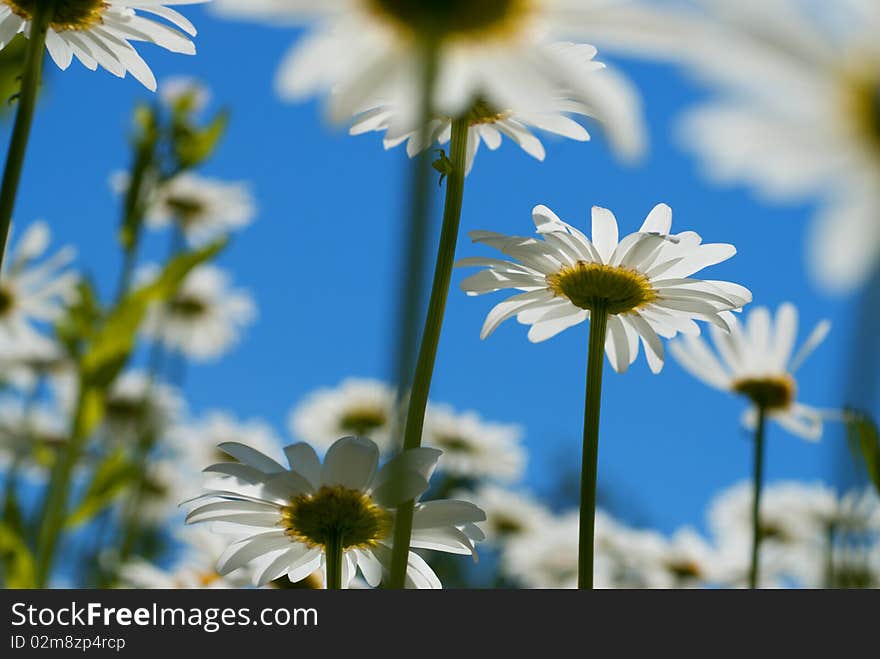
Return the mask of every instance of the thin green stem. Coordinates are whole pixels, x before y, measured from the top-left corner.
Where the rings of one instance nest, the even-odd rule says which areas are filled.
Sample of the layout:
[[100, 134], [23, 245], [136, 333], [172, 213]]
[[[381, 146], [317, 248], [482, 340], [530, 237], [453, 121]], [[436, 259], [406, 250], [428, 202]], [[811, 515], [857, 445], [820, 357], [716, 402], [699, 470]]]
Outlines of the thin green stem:
[[763, 485], [765, 430], [766, 410], [759, 405], [757, 423], [755, 433], [753, 498], [752, 513], [752, 542], [751, 559], [749, 575], [749, 587], [754, 590], [758, 587], [760, 572], [760, 558], [759, 554], [762, 537], [760, 514], [760, 504]]
[[[424, 287], [424, 263], [426, 258], [430, 221], [431, 185], [431, 152], [426, 148], [416, 159], [411, 170], [409, 210], [405, 227], [406, 237], [402, 271], [398, 279], [402, 283], [397, 314], [398, 324], [392, 372], [397, 386], [397, 403], [392, 421], [392, 439], [400, 445], [399, 439], [403, 425], [403, 402], [409, 388], [415, 361], [415, 355], [418, 339], [417, 329]], [[437, 44], [432, 40], [426, 38], [423, 49], [423, 65], [420, 115], [420, 143], [427, 144], [430, 138], [430, 124], [433, 118], [434, 90], [438, 73], [439, 57]]]
[[584, 418], [579, 531], [578, 584], [579, 589], [593, 589], [593, 575], [598, 456], [599, 427], [603, 370], [605, 355], [604, 350], [608, 316], [605, 300], [598, 300], [593, 303], [590, 314], [589, 345], [588, 352]]
[[331, 535], [331, 537], [325, 547], [326, 559], [327, 589], [342, 589], [343, 542], [342, 534], [336, 533]]
[[0, 190], [0, 269], [3, 262], [28, 143], [39, 91], [44, 57], [46, 38], [52, 16], [52, 5], [39, 0], [34, 5], [29, 38], [16, 117]]
[[84, 383], [80, 380], [79, 391], [72, 429], [67, 447], [61, 454], [53, 469], [45, 498], [38, 518], [41, 522], [38, 540], [37, 565], [37, 588], [45, 588], [50, 576], [58, 540], [66, 518], [68, 493], [73, 470], [81, 454], [88, 436], [87, 428], [89, 411], [88, 392]]
[[834, 560], [835, 556], [834, 549], [835, 549], [836, 527], [835, 523], [829, 523], [826, 530], [826, 545], [825, 549], [826, 553], [825, 560], [825, 589], [837, 588], [837, 578], [835, 572], [835, 564]]
[[[448, 176], [443, 222], [430, 299], [412, 387], [409, 398], [404, 434], [404, 450], [418, 448], [421, 443], [425, 415], [441, 332], [457, 244], [463, 200], [469, 125], [467, 119], [459, 119], [453, 124], [450, 148], [451, 169]], [[404, 588], [414, 508], [414, 500], [398, 506], [395, 522], [389, 588]]]

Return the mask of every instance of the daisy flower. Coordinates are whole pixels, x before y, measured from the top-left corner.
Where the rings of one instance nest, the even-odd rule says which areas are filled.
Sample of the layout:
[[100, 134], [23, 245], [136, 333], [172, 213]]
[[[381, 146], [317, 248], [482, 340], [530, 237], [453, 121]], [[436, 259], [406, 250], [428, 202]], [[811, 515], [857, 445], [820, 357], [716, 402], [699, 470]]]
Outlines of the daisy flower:
[[75, 366], [58, 343], [37, 332], [28, 332], [11, 337], [7, 334], [0, 332], [0, 386], [9, 385], [25, 393], [32, 393], [43, 377], [51, 377], [72, 371]]
[[[646, 587], [663, 589], [682, 588], [701, 588], [713, 582], [717, 571], [717, 561], [715, 549], [694, 529], [687, 527], [678, 530], [668, 539], [656, 534], [656, 542], [652, 543], [647, 553], [640, 556], [643, 563], [643, 573]], [[647, 543], [643, 543], [642, 547], [647, 547]]]
[[66, 446], [68, 439], [67, 419], [55, 409], [45, 405], [30, 406], [19, 400], [8, 400], [0, 404], [0, 466], [7, 469], [13, 466], [23, 469], [23, 473], [30, 478], [45, 477], [46, 470], [54, 463], [56, 457]]
[[380, 381], [360, 378], [347, 378], [334, 388], [322, 388], [310, 394], [290, 411], [288, 423], [292, 436], [305, 441], [322, 453], [341, 436], [348, 434], [368, 437], [377, 443], [383, 453], [392, 448], [390, 434], [394, 402], [394, 393], [388, 385]]
[[744, 323], [731, 318], [729, 334], [710, 327], [714, 352], [701, 337], [687, 336], [670, 343], [670, 351], [682, 367], [701, 381], [715, 388], [745, 397], [753, 405], [743, 418], [747, 426], [754, 429], [760, 408], [764, 408], [766, 414], [794, 434], [808, 440], [819, 440], [823, 429], [823, 413], [819, 410], [796, 401], [797, 385], [795, 375], [803, 363], [824, 340], [830, 330], [830, 323], [823, 320], [817, 324], [799, 350], [794, 351], [798, 328], [798, 314], [795, 305], [786, 302], [778, 308], [774, 319], [766, 307], [753, 308]]
[[486, 521], [479, 526], [485, 531], [487, 541], [502, 544], [521, 538], [540, 534], [552, 516], [551, 512], [535, 498], [526, 493], [503, 488], [487, 482], [472, 492], [462, 490], [456, 494], [456, 498], [472, 502], [486, 513]]
[[226, 442], [245, 443], [276, 460], [284, 459], [281, 449], [283, 444], [272, 428], [262, 420], [254, 419], [239, 421], [225, 411], [208, 412], [201, 420], [172, 427], [167, 434], [168, 444], [180, 459], [181, 472], [188, 475], [201, 472], [205, 465], [232, 460], [231, 456], [216, 447]]
[[188, 76], [173, 76], [163, 80], [159, 86], [158, 92], [163, 104], [172, 109], [179, 107], [182, 102], [186, 102], [186, 107], [192, 112], [198, 113], [205, 109], [211, 102], [212, 96], [210, 88], [199, 79]]
[[679, 333], [700, 334], [695, 320], [707, 321], [727, 331], [731, 316], [722, 312], [740, 308], [751, 300], [750, 291], [734, 283], [693, 279], [695, 272], [731, 258], [737, 251], [729, 244], [703, 244], [700, 236], [692, 231], [671, 235], [672, 210], [666, 205], [657, 205], [637, 232], [618, 240], [618, 224], [612, 212], [595, 206], [592, 213], [592, 241], [576, 228], [560, 220], [547, 206], [536, 206], [532, 215], [540, 239], [503, 235], [486, 231], [471, 232], [472, 241], [493, 247], [518, 261], [507, 261], [478, 257], [459, 260], [457, 267], [483, 266], [487, 269], [465, 279], [460, 287], [471, 296], [509, 289], [521, 292], [494, 307], [485, 321], [480, 338], [489, 337], [503, 321], [515, 316], [520, 322], [531, 326], [528, 336], [533, 343], [547, 340], [565, 329], [589, 319], [591, 310], [600, 303], [608, 312], [608, 335], [604, 348], [615, 371], [625, 372], [638, 356], [640, 339], [652, 372], [661, 371], [665, 354], [660, 337], [670, 338]]
[[[208, 0], [80, 0], [73, 2], [66, 0], [51, 0], [47, 5], [52, 11], [46, 38], [46, 49], [59, 68], [66, 71], [74, 57], [92, 71], [100, 66], [118, 77], [124, 77], [128, 73], [152, 91], [156, 90], [156, 81], [149, 67], [130, 42], [149, 42], [176, 53], [195, 55], [195, 47], [187, 35], [196, 36], [196, 29], [188, 20], [170, 7], [175, 5], [198, 4]], [[38, 4], [37, 0], [0, 0], [0, 49], [8, 45], [17, 34], [31, 35], [34, 13]], [[156, 21], [152, 16], [159, 17], [164, 21]]]
[[730, 310], [736, 310], [752, 300], [750, 291], [730, 282], [695, 280], [692, 275], [708, 266], [722, 262], [735, 255], [735, 247], [725, 244], [703, 244], [700, 235], [690, 232], [671, 235], [672, 210], [666, 205], [655, 206], [639, 231], [620, 239], [616, 217], [608, 210], [594, 206], [592, 214], [592, 240], [541, 205], [533, 210], [533, 220], [541, 238], [511, 237], [487, 231], [471, 232], [472, 240], [495, 248], [516, 261], [477, 257], [460, 260], [457, 266], [486, 266], [484, 270], [463, 280], [461, 288], [472, 296], [509, 289], [520, 292], [490, 310], [480, 336], [487, 338], [503, 321], [515, 316], [523, 324], [531, 325], [529, 340], [540, 342], [590, 318], [590, 330], [584, 424], [584, 451], [581, 494], [581, 552], [578, 581], [580, 587], [593, 587], [595, 492], [602, 376], [605, 352], [616, 372], [625, 372], [638, 356], [640, 339], [652, 372], [660, 372], [665, 355], [660, 337], [672, 338], [679, 332], [699, 334], [698, 319], [729, 329]]
[[[285, 448], [289, 469], [246, 445], [230, 443], [219, 446], [238, 461], [213, 465], [205, 471], [228, 475], [224, 490], [211, 490], [188, 503], [195, 504], [187, 516], [187, 523], [212, 522], [215, 530], [230, 530], [246, 536], [229, 545], [217, 562], [217, 570], [221, 575], [249, 564], [254, 569], [254, 585], [263, 585], [286, 574], [291, 582], [297, 582], [321, 567], [329, 587], [347, 588], [359, 568], [369, 585], [378, 586], [389, 567], [396, 505], [416, 498], [426, 491], [440, 452], [425, 447], [401, 453], [379, 470], [379, 448], [366, 438], [344, 437], [330, 447], [322, 464], [309, 444], [295, 444]], [[411, 547], [475, 555], [474, 542], [484, 537], [474, 523], [486, 519], [482, 510], [464, 501], [442, 500], [416, 504]], [[438, 578], [420, 555], [409, 552], [406, 585], [417, 588], [441, 588]]]
[[681, 131], [686, 142], [701, 158], [709, 175], [720, 181], [747, 184], [769, 199], [788, 202], [819, 201], [808, 244], [809, 264], [817, 281], [833, 292], [848, 292], [864, 282], [880, 262], [880, 91], [880, 50], [876, 36], [880, 30], [880, 4], [873, 2], [818, 3], [806, 0], [760, 4], [702, 0], [699, 16], [706, 23], [688, 39], [679, 57], [716, 93], [684, 117]]
[[[256, 319], [256, 306], [250, 294], [243, 290], [231, 288], [229, 274], [217, 267], [209, 264], [204, 264], [195, 268], [185, 277], [173, 299], [163, 304], [155, 304], [149, 309], [142, 328], [143, 335], [161, 343], [169, 349], [178, 351], [190, 359], [203, 362], [218, 360], [239, 341], [242, 331]], [[138, 280], [145, 283], [158, 274], [158, 268], [147, 266], [138, 275]]]
[[251, 578], [245, 569], [236, 570], [224, 576], [217, 573], [215, 568], [216, 562], [228, 544], [226, 539], [206, 528], [192, 527], [185, 527], [185, 532], [175, 534], [183, 544], [181, 555], [171, 567], [161, 567], [143, 560], [134, 560], [122, 566], [119, 571], [123, 584], [128, 587], [143, 589], [215, 589], [244, 588], [250, 584]]
[[443, 454], [438, 465], [438, 470], [450, 476], [465, 479], [495, 479], [508, 482], [516, 480], [522, 476], [526, 463], [526, 453], [521, 444], [522, 428], [516, 425], [506, 425], [485, 422], [474, 412], [457, 413], [448, 405], [433, 405], [428, 408], [424, 430], [423, 445], [441, 450]]
[[[481, 98], [475, 101], [464, 115], [468, 124], [465, 174], [470, 174], [477, 152], [484, 143], [489, 150], [498, 150], [505, 136], [536, 160], [543, 161], [546, 155], [544, 144], [535, 133], [535, 129], [557, 136], [583, 142], [591, 140], [590, 132], [578, 121], [585, 117], [599, 119], [619, 157], [631, 161], [643, 154], [645, 141], [638, 96], [625, 79], [617, 73], [600, 68], [600, 64], [592, 62], [593, 47], [573, 44], [556, 44], [557, 48], [581, 52], [585, 63], [584, 90], [581, 99], [562, 93], [548, 102], [547, 109], [534, 112], [502, 110]], [[396, 108], [380, 104], [356, 116], [350, 131], [353, 136], [374, 131], [385, 132], [384, 147], [389, 150], [405, 142], [408, 156], [413, 157], [433, 144], [447, 145], [451, 142], [453, 125], [457, 117], [449, 116], [436, 119], [425, 129], [400, 127]]]
[[[117, 378], [112, 385], [107, 397], [103, 427], [107, 436], [115, 440], [124, 442], [137, 437], [139, 433], [150, 432], [160, 434], [185, 413], [186, 404], [178, 390], [165, 384], [156, 382], [144, 371], [129, 371]], [[67, 409], [71, 408], [76, 392], [74, 387], [66, 387], [62, 385], [57, 393], [62, 399], [68, 401]]]
[[51, 324], [60, 318], [67, 306], [75, 300], [78, 276], [75, 272], [65, 269], [75, 258], [75, 250], [68, 246], [41, 260], [47, 253], [51, 236], [48, 225], [41, 221], [32, 224], [25, 230], [4, 267], [0, 285], [0, 336], [5, 344], [24, 342], [31, 344], [40, 340], [34, 323]]
[[247, 183], [224, 181], [202, 177], [196, 174], [183, 173], [162, 184], [151, 198], [146, 210], [146, 223], [150, 228], [159, 229], [174, 225], [180, 228], [191, 247], [204, 246], [212, 241], [249, 225], [254, 219], [256, 212], [255, 201]]
[[607, 1], [549, 0], [474, 2], [467, 0], [428, 3], [403, 0], [330, 0], [320, 3], [304, 0], [220, 0], [213, 5], [228, 16], [262, 19], [273, 23], [309, 24], [312, 28], [283, 61], [276, 78], [276, 88], [283, 97], [297, 99], [313, 93], [330, 92], [331, 111], [337, 120], [344, 120], [367, 108], [379, 97], [395, 108], [404, 125], [412, 128], [420, 98], [422, 67], [418, 66], [427, 41], [437, 42], [439, 69], [434, 93], [437, 115], [456, 117], [467, 111], [477, 98], [485, 98], [492, 106], [523, 111], [546, 111], [554, 104], [559, 89], [579, 89], [583, 83], [583, 60], [570, 50], [557, 48], [556, 43], [569, 37], [577, 39], [584, 26], [594, 26], [598, 32], [617, 33], [623, 40], [654, 28], [630, 14], [612, 11]]

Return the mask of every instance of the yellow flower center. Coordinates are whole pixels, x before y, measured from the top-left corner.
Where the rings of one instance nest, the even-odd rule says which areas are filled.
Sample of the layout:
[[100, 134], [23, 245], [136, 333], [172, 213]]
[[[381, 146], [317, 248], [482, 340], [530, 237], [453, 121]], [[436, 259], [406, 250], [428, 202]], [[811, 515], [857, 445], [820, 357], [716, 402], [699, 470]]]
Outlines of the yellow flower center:
[[168, 208], [172, 215], [185, 225], [190, 224], [199, 219], [205, 212], [205, 205], [202, 200], [193, 197], [171, 196], [165, 200], [165, 204]]
[[282, 511], [283, 523], [286, 534], [294, 540], [312, 546], [325, 547], [336, 538], [341, 539], [342, 549], [373, 547], [389, 534], [392, 524], [391, 514], [373, 502], [371, 498], [362, 492], [339, 486], [328, 487], [324, 486], [316, 494], [297, 496]]
[[793, 379], [786, 375], [757, 378], [744, 378], [733, 383], [732, 390], [749, 398], [757, 406], [769, 411], [786, 409], [794, 402], [796, 391], [796, 385]]
[[4, 286], [0, 286], [0, 318], [1, 318], [9, 314], [13, 309], [15, 305], [15, 295], [11, 290]]
[[492, 106], [489, 102], [482, 98], [478, 98], [465, 116], [470, 126], [475, 126], [483, 124], [491, 124], [500, 122], [510, 117], [512, 113], [508, 111], [506, 112], [499, 111]]
[[880, 157], [880, 77], [877, 73], [874, 65], [868, 66], [862, 65], [845, 75], [843, 86], [843, 101], [845, 115], [850, 118], [855, 137], [865, 144]]
[[681, 560], [683, 561], [674, 561], [667, 564], [667, 568], [674, 578], [679, 580], [694, 579], [700, 578], [702, 574], [700, 567], [694, 561]]
[[344, 432], [359, 436], [369, 436], [373, 431], [386, 425], [388, 421], [386, 413], [382, 409], [364, 407], [349, 410], [343, 414], [340, 420], [340, 429]]
[[474, 448], [473, 443], [461, 437], [450, 435], [439, 435], [433, 439], [431, 443], [437, 448], [443, 449], [446, 454], [450, 453], [469, 454], [474, 453]]
[[443, 40], [462, 38], [469, 40], [483, 40], [497, 38], [507, 38], [520, 32], [523, 22], [531, 14], [533, 0], [364, 0], [367, 10], [408, 34], [429, 35], [433, 38]]
[[490, 521], [497, 535], [505, 537], [516, 535], [524, 531], [524, 528], [520, 521], [510, 516], [502, 515], [497, 515]]
[[[52, 18], [50, 25], [54, 31], [59, 32], [77, 30], [86, 30], [103, 23], [103, 14], [110, 6], [103, 0], [47, 0], [52, 9]], [[1, 0], [9, 6], [13, 13], [27, 20], [31, 20], [39, 2], [45, 2], [46, 0]]]
[[205, 314], [209, 306], [199, 297], [182, 295], [175, 298], [168, 303], [168, 307], [171, 314], [188, 319], [197, 318]]
[[546, 278], [548, 286], [557, 296], [566, 298], [577, 307], [590, 311], [599, 304], [603, 304], [609, 314], [614, 315], [628, 312], [650, 303], [657, 299], [657, 294], [647, 277], [637, 271], [618, 266], [581, 262], [568, 266]]

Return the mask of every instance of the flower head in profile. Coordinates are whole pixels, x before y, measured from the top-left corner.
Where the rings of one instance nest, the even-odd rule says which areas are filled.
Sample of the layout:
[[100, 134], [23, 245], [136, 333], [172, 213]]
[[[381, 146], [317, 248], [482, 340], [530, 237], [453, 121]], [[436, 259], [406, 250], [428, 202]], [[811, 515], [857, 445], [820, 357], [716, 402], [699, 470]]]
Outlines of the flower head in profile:
[[[148, 311], [142, 330], [145, 336], [159, 341], [171, 350], [177, 350], [189, 358], [198, 361], [212, 361], [221, 357], [238, 342], [244, 329], [253, 322], [256, 316], [256, 306], [250, 294], [243, 290], [231, 288], [229, 274], [216, 266], [209, 264], [203, 264], [193, 269], [184, 279], [174, 297], [166, 303], [153, 305]], [[149, 281], [158, 270], [146, 267], [138, 275], [139, 281]]]
[[17, 243], [10, 257], [4, 264], [4, 269], [0, 283], [0, 335], [7, 344], [39, 341], [39, 335], [34, 323], [52, 323], [60, 317], [67, 306], [75, 299], [78, 274], [66, 268], [76, 256], [73, 247], [66, 247], [44, 259], [49, 246], [51, 235], [48, 225], [44, 222], [35, 222], [26, 229]]
[[644, 131], [637, 94], [623, 77], [592, 60], [596, 50], [591, 46], [560, 43], [554, 46], [572, 60], [572, 68], [582, 68], [582, 81], [577, 95], [566, 89], [560, 89], [557, 95], [548, 100], [546, 109], [517, 111], [494, 105], [480, 96], [461, 116], [445, 116], [433, 120], [426, 130], [403, 124], [396, 108], [390, 105], [380, 104], [356, 116], [350, 131], [352, 135], [376, 131], [385, 133], [384, 146], [389, 150], [405, 142], [408, 155], [412, 157], [435, 144], [445, 145], [450, 142], [454, 120], [464, 117], [469, 125], [466, 159], [466, 173], [470, 173], [477, 153], [483, 143], [489, 150], [496, 151], [506, 137], [535, 159], [544, 161], [546, 153], [544, 145], [535, 130], [584, 143], [592, 138], [581, 122], [585, 118], [597, 119], [605, 130], [617, 155], [626, 160], [636, 159], [644, 150]]
[[795, 305], [788, 303], [779, 306], [774, 319], [766, 307], [757, 307], [750, 312], [744, 323], [735, 318], [730, 321], [730, 333], [711, 329], [714, 352], [701, 337], [687, 336], [670, 344], [672, 355], [686, 370], [703, 382], [715, 388], [745, 397], [752, 404], [744, 419], [747, 426], [754, 427], [757, 419], [757, 410], [762, 407], [769, 416], [795, 435], [812, 440], [820, 439], [823, 428], [823, 415], [821, 411], [798, 402], [796, 374], [800, 367], [825, 338], [831, 329], [828, 320], [818, 323], [799, 350], [795, 351], [798, 328], [798, 314]]
[[175, 225], [182, 231], [190, 246], [199, 247], [249, 225], [253, 220], [256, 213], [255, 202], [247, 184], [236, 182], [228, 182], [203, 177], [196, 174], [183, 173], [162, 184], [151, 198], [146, 211], [146, 225], [157, 229]]
[[75, 56], [86, 67], [93, 70], [100, 66], [120, 78], [129, 73], [146, 87], [155, 91], [157, 84], [152, 71], [130, 42], [151, 42], [174, 53], [195, 54], [195, 48], [189, 37], [197, 34], [192, 23], [169, 6], [201, 3], [207, 0], [0, 0], [0, 49], [6, 46], [19, 33], [30, 35], [37, 6], [41, 3], [52, 12], [46, 39], [46, 49], [59, 68], [66, 71]]
[[630, 16], [609, 14], [607, 2], [556, 0], [370, 0], [219, 0], [213, 6], [231, 17], [245, 17], [310, 26], [309, 31], [284, 59], [275, 83], [282, 97], [300, 98], [313, 93], [330, 93], [331, 114], [340, 122], [374, 106], [377, 99], [394, 108], [401, 125], [413, 130], [413, 120], [418, 119], [424, 66], [420, 65], [427, 43], [437, 44], [438, 70], [434, 93], [436, 114], [445, 117], [459, 117], [479, 98], [484, 98], [493, 107], [527, 112], [551, 110], [561, 89], [578, 90], [583, 78], [582, 61], [570, 58], [556, 46], [567, 38], [578, 39], [579, 29], [602, 18], [602, 29], [636, 32], [640, 29]]
[[510, 482], [520, 478], [525, 468], [527, 457], [521, 442], [522, 430], [519, 426], [485, 422], [474, 412], [457, 413], [450, 406], [433, 404], [427, 409], [422, 445], [442, 450], [443, 454], [438, 464], [438, 470], [452, 477], [467, 479], [493, 479]]
[[660, 372], [665, 354], [660, 337], [671, 338], [680, 333], [699, 335], [697, 320], [706, 321], [726, 331], [733, 311], [752, 301], [750, 291], [730, 282], [693, 279], [692, 274], [730, 258], [737, 252], [731, 244], [703, 244], [701, 237], [692, 231], [671, 235], [672, 210], [666, 205], [656, 206], [638, 231], [619, 240], [617, 220], [609, 210], [595, 207], [592, 213], [592, 240], [542, 205], [535, 208], [532, 216], [540, 238], [509, 236], [486, 231], [471, 232], [472, 240], [495, 248], [516, 261], [477, 257], [460, 260], [458, 266], [486, 266], [484, 270], [465, 279], [460, 286], [471, 296], [509, 289], [520, 292], [491, 309], [480, 335], [485, 339], [504, 321], [515, 316], [522, 323], [531, 326], [528, 335], [532, 342], [541, 342], [589, 318], [592, 309], [602, 307], [608, 315], [606, 353], [615, 371], [624, 372], [636, 360], [641, 339], [651, 371]]
[[[359, 569], [370, 586], [378, 585], [389, 567], [396, 506], [417, 498], [426, 491], [440, 452], [434, 449], [420, 448], [406, 451], [379, 468], [379, 449], [375, 443], [366, 438], [344, 437], [329, 447], [323, 465], [309, 444], [295, 444], [284, 448], [289, 468], [245, 445], [232, 443], [220, 446], [238, 462], [211, 465], [205, 472], [227, 476], [224, 489], [213, 489], [187, 503], [195, 504], [187, 516], [187, 523], [212, 522], [214, 530], [238, 533], [239, 539], [231, 543], [218, 560], [217, 571], [222, 575], [249, 564], [254, 574], [254, 583], [259, 586], [285, 575], [294, 583], [321, 569], [326, 570], [326, 548], [331, 542], [342, 547], [342, 587], [347, 588]], [[411, 547], [476, 556], [474, 543], [484, 537], [474, 523], [485, 520], [485, 514], [471, 503], [449, 500], [416, 503]], [[423, 558], [411, 551], [408, 558], [406, 587], [441, 588], [440, 581]]]
[[291, 410], [288, 421], [289, 429], [292, 436], [308, 443], [319, 452], [323, 452], [341, 436], [348, 435], [369, 436], [384, 453], [391, 448], [391, 431], [394, 402], [394, 393], [390, 386], [377, 380], [358, 378], [347, 378], [335, 387], [318, 389], [310, 394]]

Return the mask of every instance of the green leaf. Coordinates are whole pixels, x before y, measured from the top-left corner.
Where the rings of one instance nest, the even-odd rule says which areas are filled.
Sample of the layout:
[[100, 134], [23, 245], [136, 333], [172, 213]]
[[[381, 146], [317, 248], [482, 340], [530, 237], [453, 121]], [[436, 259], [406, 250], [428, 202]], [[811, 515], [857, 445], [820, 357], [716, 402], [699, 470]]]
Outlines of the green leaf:
[[5, 588], [14, 588], [21, 589], [36, 587], [36, 566], [34, 557], [21, 535], [5, 521], [0, 521], [0, 554], [3, 558]]
[[118, 449], [102, 461], [95, 470], [90, 483], [74, 510], [69, 516], [66, 522], [69, 527], [76, 527], [88, 521], [103, 510], [112, 505], [117, 499], [129, 486], [137, 480], [138, 472], [136, 465], [129, 461], [122, 449]]
[[181, 123], [175, 126], [173, 132], [173, 149], [178, 168], [184, 170], [196, 167], [208, 159], [214, 152], [220, 140], [225, 133], [229, 120], [229, 112], [223, 111], [211, 122], [204, 128], [200, 129], [185, 123]]
[[227, 245], [224, 239], [202, 249], [179, 256], [169, 262], [159, 277], [151, 283], [128, 293], [110, 313], [95, 334], [90, 346], [81, 359], [82, 378], [88, 385], [99, 389], [108, 387], [125, 366], [135, 346], [138, 331], [148, 308], [151, 304], [163, 302], [173, 298], [182, 282], [192, 269], [217, 255]]
[[869, 477], [876, 489], [880, 494], [880, 435], [877, 424], [869, 415], [859, 412], [851, 412], [848, 417], [847, 425], [849, 442], [855, 456], [864, 466]]
[[66, 349], [68, 355], [77, 358], [81, 351], [82, 343], [91, 339], [97, 324], [103, 314], [103, 311], [93, 284], [89, 279], [81, 278], [77, 285], [77, 301], [67, 309], [65, 315], [56, 323], [55, 332], [59, 341]]

